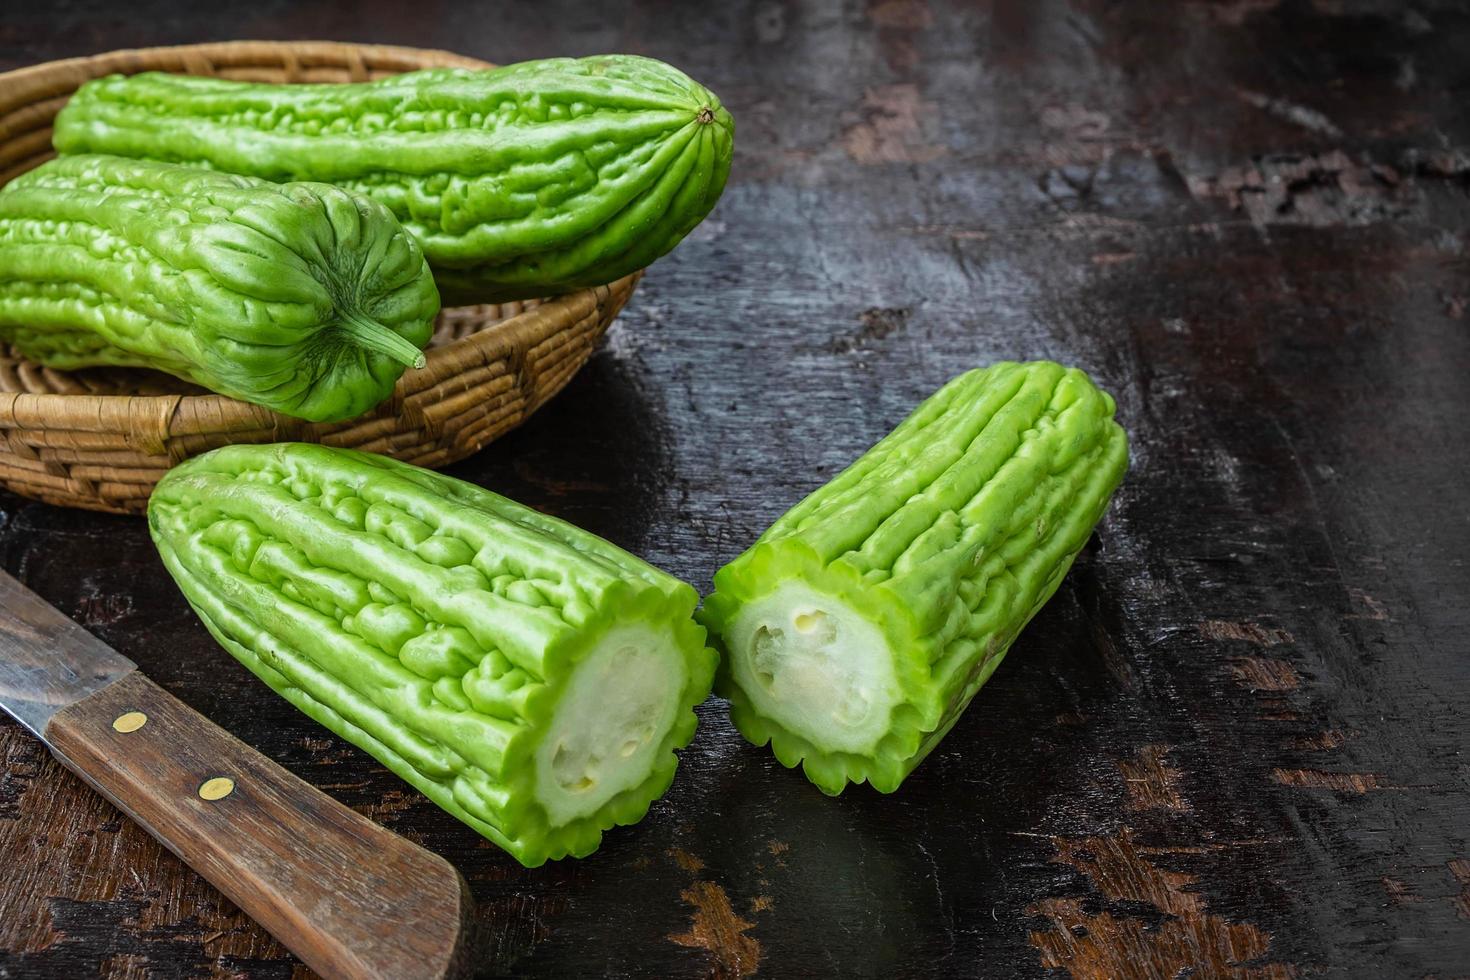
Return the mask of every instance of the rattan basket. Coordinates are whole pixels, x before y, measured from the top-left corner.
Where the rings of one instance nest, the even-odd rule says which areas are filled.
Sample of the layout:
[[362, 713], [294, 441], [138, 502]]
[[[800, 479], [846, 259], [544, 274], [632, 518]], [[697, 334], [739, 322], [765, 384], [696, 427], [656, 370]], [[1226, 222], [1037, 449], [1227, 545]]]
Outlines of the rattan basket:
[[[367, 415], [339, 423], [306, 423], [151, 372], [106, 368], [66, 373], [44, 369], [0, 347], [0, 483], [17, 493], [51, 503], [114, 512], [142, 512], [152, 487], [170, 465], [226, 443], [301, 440], [378, 452], [426, 466], [440, 466], [468, 456], [523, 421], [570, 381], [632, 292], [637, 274], [609, 284], [542, 301], [448, 309], [441, 314], [423, 369], [404, 373], [389, 400]], [[122, 51], [49, 63], [0, 74], [0, 184], [51, 157], [51, 121], [68, 98], [84, 81], [108, 74], [160, 70], [279, 82], [361, 81], [433, 66], [486, 67], [484, 62], [441, 51], [328, 42], [231, 42]]]

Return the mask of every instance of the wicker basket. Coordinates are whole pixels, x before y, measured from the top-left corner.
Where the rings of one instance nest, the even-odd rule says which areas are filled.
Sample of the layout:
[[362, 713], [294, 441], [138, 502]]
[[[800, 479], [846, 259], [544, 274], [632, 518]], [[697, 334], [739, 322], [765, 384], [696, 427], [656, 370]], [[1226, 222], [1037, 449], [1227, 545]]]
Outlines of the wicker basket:
[[[367, 415], [338, 423], [308, 423], [200, 389], [158, 372], [105, 368], [66, 373], [44, 369], [0, 347], [0, 483], [17, 493], [51, 503], [114, 512], [142, 512], [153, 485], [169, 467], [190, 456], [228, 443], [301, 440], [378, 452], [426, 466], [444, 465], [469, 455], [522, 422], [564, 386], [588, 358], [596, 342], [631, 294], [638, 275], [545, 301], [446, 309], [441, 315], [422, 370], [405, 372], [389, 400]], [[486, 67], [483, 62], [440, 51], [327, 42], [230, 42], [121, 51], [39, 65], [0, 75], [0, 184], [51, 157], [51, 121], [73, 91], [87, 80], [108, 74], [158, 70], [282, 82], [361, 81], [433, 66]]]

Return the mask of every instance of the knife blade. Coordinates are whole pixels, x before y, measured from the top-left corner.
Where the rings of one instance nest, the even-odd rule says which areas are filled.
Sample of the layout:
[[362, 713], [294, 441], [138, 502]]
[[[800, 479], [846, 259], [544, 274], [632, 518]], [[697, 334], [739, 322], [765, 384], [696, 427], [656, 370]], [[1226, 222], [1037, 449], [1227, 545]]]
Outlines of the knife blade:
[[136, 666], [5, 573], [0, 571], [0, 706], [45, 743], [58, 759], [260, 923], [311, 968], [326, 977], [400, 978], [461, 976], [467, 969], [473, 904], [463, 878], [447, 861], [378, 825], [313, 788], [196, 713], [147, 678]]
[[7, 574], [0, 573], [0, 696], [0, 707], [44, 742], [46, 725], [57, 711], [107, 687], [138, 668], [131, 660], [122, 656]]

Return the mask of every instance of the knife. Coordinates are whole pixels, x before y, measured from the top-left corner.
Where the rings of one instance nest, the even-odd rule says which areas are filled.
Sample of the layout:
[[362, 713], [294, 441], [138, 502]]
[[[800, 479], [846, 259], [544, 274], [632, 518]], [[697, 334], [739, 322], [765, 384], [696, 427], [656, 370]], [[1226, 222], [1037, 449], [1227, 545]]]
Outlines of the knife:
[[473, 905], [463, 877], [444, 859], [375, 824], [298, 779], [183, 704], [147, 678], [130, 662], [5, 573], [0, 571], [0, 706], [41, 740], [60, 761], [188, 864], [322, 976], [375, 978], [450, 977], [464, 973]]

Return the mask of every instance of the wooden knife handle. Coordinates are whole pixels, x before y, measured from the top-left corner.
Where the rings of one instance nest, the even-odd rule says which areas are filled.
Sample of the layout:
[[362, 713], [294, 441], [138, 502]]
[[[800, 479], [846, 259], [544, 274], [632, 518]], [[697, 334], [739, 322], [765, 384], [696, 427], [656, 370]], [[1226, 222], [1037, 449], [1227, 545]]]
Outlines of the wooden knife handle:
[[325, 977], [404, 978], [457, 976], [464, 972], [472, 905], [464, 880], [448, 862], [363, 817], [301, 781], [192, 710], [137, 672], [55, 714], [44, 734], [58, 758], [249, 914], [314, 970]]

